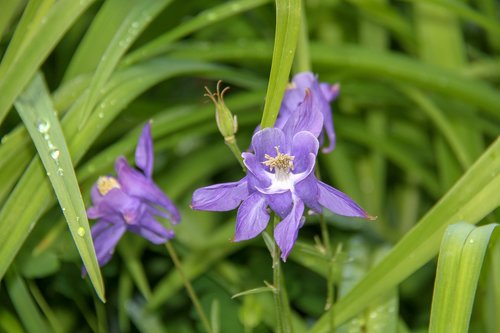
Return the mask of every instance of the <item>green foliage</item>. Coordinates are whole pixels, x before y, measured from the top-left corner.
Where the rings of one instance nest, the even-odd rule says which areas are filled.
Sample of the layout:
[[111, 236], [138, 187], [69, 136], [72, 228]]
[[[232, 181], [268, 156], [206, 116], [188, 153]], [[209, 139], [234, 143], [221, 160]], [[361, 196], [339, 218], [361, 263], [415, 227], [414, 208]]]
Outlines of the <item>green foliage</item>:
[[[151, 118], [155, 150], [155, 180], [181, 210], [182, 223], [174, 227], [176, 238], [171, 242], [179, 254], [185, 274], [191, 280], [214, 332], [274, 332], [277, 324], [273, 303], [272, 263], [268, 248], [274, 250], [270, 238], [233, 243], [235, 212], [215, 213], [192, 211], [189, 207], [192, 191], [201, 186], [241, 179], [241, 168], [217, 131], [213, 105], [203, 97], [205, 85], [213, 91], [219, 78], [232, 87], [225, 95], [225, 103], [238, 120], [237, 140], [244, 152], [257, 125], [273, 125], [292, 68], [312, 68], [322, 82], [340, 82], [342, 94], [333, 104], [337, 144], [333, 153], [320, 156], [318, 172], [322, 179], [350, 195], [378, 219], [370, 223], [332, 215], [308, 216], [288, 261], [282, 265], [294, 332], [447, 332], [497, 332], [500, 324], [500, 249], [497, 232], [500, 180], [500, 86], [498, 2], [491, 0], [360, 1], [356, 0], [313, 1], [283, 0], [179, 1], [5, 0], [0, 11], [0, 289], [0, 332], [204, 332], [202, 322], [189, 300], [182, 281], [164, 247], [151, 245], [133, 234], [123, 237], [110, 264], [98, 269], [84, 207], [88, 207], [90, 187], [100, 175], [113, 173], [113, 161], [122, 154], [131, 160], [142, 125]], [[81, 278], [82, 261], [86, 263], [90, 278]]]

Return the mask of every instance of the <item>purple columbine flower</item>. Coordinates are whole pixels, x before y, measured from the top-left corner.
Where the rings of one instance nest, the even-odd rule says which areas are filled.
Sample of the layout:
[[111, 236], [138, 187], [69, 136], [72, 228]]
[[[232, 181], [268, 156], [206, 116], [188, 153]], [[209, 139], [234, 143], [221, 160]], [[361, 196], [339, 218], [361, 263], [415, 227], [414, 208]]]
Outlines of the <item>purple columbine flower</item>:
[[267, 206], [283, 219], [274, 229], [274, 236], [281, 251], [282, 261], [286, 260], [297, 238], [299, 229], [304, 223], [303, 214], [306, 206], [319, 214], [325, 208], [339, 215], [366, 218], [372, 218], [348, 196], [332, 187], [318, 180], [314, 174], [314, 170], [319, 144], [317, 137], [322, 128], [322, 117], [310, 117], [308, 112], [313, 102], [307, 93], [306, 97], [300, 107], [287, 121], [283, 128], [266, 128], [255, 133], [252, 139], [252, 153], [248, 152], [241, 154], [248, 171], [246, 176], [238, 182], [218, 184], [198, 189], [194, 192], [191, 205], [194, 210], [226, 211], [238, 208], [234, 241], [251, 239], [261, 233], [266, 227], [270, 217]]
[[98, 220], [91, 229], [97, 258], [100, 266], [105, 265], [110, 259], [119, 240], [127, 230], [137, 234], [155, 244], [162, 244], [174, 237], [174, 232], [166, 228], [156, 220], [157, 216], [169, 219], [174, 225], [180, 221], [179, 211], [172, 202], [154, 182], [152, 178], [153, 162], [153, 146], [150, 123], [148, 122], [143, 129], [135, 153], [135, 161], [137, 166], [141, 171], [136, 170], [129, 165], [124, 157], [118, 157], [114, 165], [118, 177], [106, 176], [101, 176], [91, 190], [92, 206], [86, 211], [89, 218]]
[[[275, 127], [282, 128], [290, 117], [297, 109], [304, 99], [307, 91], [310, 91], [312, 96], [312, 110], [322, 113], [323, 119], [323, 124], [324, 132], [320, 133], [319, 139], [321, 143], [324, 141], [324, 133], [328, 137], [329, 145], [321, 150], [325, 153], [331, 152], [334, 148], [335, 144], [335, 135], [333, 123], [332, 112], [330, 104], [338, 96], [340, 88], [338, 84], [331, 85], [327, 83], [320, 83], [315, 75], [310, 72], [305, 72], [296, 74], [286, 90], [276, 122]], [[316, 116], [311, 113], [311, 117]]]

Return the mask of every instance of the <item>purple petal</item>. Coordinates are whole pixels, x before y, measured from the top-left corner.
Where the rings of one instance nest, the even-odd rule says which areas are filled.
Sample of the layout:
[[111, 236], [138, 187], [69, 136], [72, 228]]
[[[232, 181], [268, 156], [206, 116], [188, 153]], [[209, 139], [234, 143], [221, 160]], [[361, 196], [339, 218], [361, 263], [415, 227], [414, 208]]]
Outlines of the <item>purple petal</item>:
[[275, 157], [275, 147], [279, 147], [281, 152], [284, 153], [288, 152], [288, 146], [284, 134], [282, 130], [277, 128], [266, 128], [255, 133], [252, 139], [252, 146], [256, 157], [258, 162], [262, 162], [266, 161], [265, 154], [268, 154]]
[[126, 230], [125, 224], [119, 225], [100, 220], [92, 227], [91, 231], [97, 258], [98, 262], [101, 267], [107, 263], [111, 258], [113, 254], [115, 248], [118, 242]]
[[198, 189], [193, 193], [191, 207], [196, 210], [219, 211], [226, 211], [234, 209], [241, 203], [241, 201], [247, 198], [249, 194], [246, 177], [237, 182], [218, 184]]
[[345, 194], [338, 190], [318, 180], [318, 184], [319, 194], [318, 201], [321, 205], [325, 207], [334, 213], [339, 215], [355, 217], [367, 218], [371, 219], [371, 217], [360, 207], [350, 198]]
[[312, 172], [308, 177], [301, 181], [295, 184], [295, 192], [298, 197], [304, 202], [306, 206], [318, 213], [322, 213], [322, 208], [318, 201], [319, 196], [318, 181], [315, 175]]
[[174, 232], [171, 230], [165, 228], [161, 223], [157, 221], [150, 215], [146, 214], [139, 225], [134, 225], [128, 226], [128, 230], [137, 234], [141, 236], [149, 241], [154, 244], [162, 244], [174, 237]]
[[288, 119], [283, 128], [286, 138], [292, 138], [293, 135], [301, 131], [306, 131], [311, 132], [314, 136], [318, 137], [322, 130], [323, 126], [323, 116], [320, 109], [314, 107], [313, 100], [313, 94], [317, 94], [319, 92], [312, 92], [307, 88], [303, 102], [296, 108]]
[[236, 220], [236, 228], [235, 235], [233, 239], [235, 241], [240, 241], [250, 239], [255, 237], [265, 229], [269, 220], [269, 215], [266, 209], [266, 201], [260, 193], [256, 192], [248, 197], [241, 205], [238, 210]]
[[102, 218], [116, 223], [125, 222], [129, 224], [134, 224], [139, 222], [144, 212], [145, 208], [141, 200], [135, 197], [130, 196], [120, 189], [112, 189], [105, 195], [97, 206], [90, 207], [87, 212], [89, 218], [94, 219]]
[[290, 191], [285, 191], [287, 192], [266, 195], [266, 199], [267, 203], [275, 213], [276, 213], [282, 218], [286, 217], [290, 212], [292, 208], [292, 196]]
[[[309, 132], [304, 131], [298, 133], [294, 135], [292, 143], [292, 148], [291, 153], [294, 158], [294, 172], [295, 174], [303, 172], [310, 168], [310, 159], [309, 155], [312, 154], [316, 157], [319, 147], [319, 143], [315, 136]], [[313, 168], [314, 166], [315, 157], [313, 160]]]
[[251, 188], [258, 187], [262, 188], [266, 188], [270, 186], [272, 181], [270, 178], [270, 174], [265, 170], [265, 166], [257, 158], [254, 154], [246, 152], [242, 154], [243, 160], [248, 172], [247, 176], [249, 180], [249, 184]]
[[298, 236], [298, 231], [302, 224], [301, 221], [304, 209], [304, 205], [302, 201], [297, 198], [295, 202], [289, 215], [278, 224], [275, 228], [274, 232], [274, 236], [279, 247], [281, 251], [281, 258], [285, 262], [294, 245]]
[[157, 205], [166, 210], [172, 223], [177, 224], [180, 220], [180, 214], [177, 208], [173, 203], [153, 181], [147, 178], [139, 172], [129, 166], [125, 158], [121, 157], [116, 160], [115, 167], [117, 173], [119, 182], [121, 185], [124, 192], [131, 196], [139, 198], [148, 201], [153, 204]]
[[90, 193], [91, 196], [91, 200], [94, 205], [96, 205], [101, 201], [103, 197], [100, 193], [98, 189], [97, 183], [95, 183], [92, 187]]
[[331, 107], [328, 105], [322, 109], [323, 113], [324, 123], [324, 127], [326, 135], [328, 139], [328, 147], [324, 147], [322, 150], [323, 153], [328, 153], [332, 151], [334, 149], [336, 141], [336, 136], [334, 131], [334, 127], [332, 114]]
[[320, 83], [319, 85], [322, 93], [325, 98], [328, 102], [332, 102], [336, 99], [340, 92], [340, 86], [338, 83], [333, 85], [331, 85], [327, 83]]
[[143, 129], [139, 139], [137, 147], [135, 153], [135, 160], [137, 167], [144, 171], [147, 178], [151, 178], [152, 174], [154, 159], [153, 148], [153, 144], [151, 132], [151, 123], [147, 122]]

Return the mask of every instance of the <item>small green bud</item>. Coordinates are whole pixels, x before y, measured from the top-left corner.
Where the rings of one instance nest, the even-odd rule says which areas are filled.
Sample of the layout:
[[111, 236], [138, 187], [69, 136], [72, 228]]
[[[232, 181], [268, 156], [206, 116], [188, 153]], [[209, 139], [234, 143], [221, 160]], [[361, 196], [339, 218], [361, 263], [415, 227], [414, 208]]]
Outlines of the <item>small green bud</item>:
[[222, 81], [219, 80], [217, 84], [217, 91], [213, 94], [206, 86], [205, 89], [208, 92], [204, 95], [208, 97], [214, 102], [216, 109], [216, 121], [219, 131], [222, 135], [227, 143], [231, 143], [235, 141], [234, 135], [237, 131], [237, 120], [236, 116], [233, 116], [231, 112], [227, 107], [224, 102], [224, 94], [229, 88], [228, 86], [221, 91], [220, 92], [220, 88]]

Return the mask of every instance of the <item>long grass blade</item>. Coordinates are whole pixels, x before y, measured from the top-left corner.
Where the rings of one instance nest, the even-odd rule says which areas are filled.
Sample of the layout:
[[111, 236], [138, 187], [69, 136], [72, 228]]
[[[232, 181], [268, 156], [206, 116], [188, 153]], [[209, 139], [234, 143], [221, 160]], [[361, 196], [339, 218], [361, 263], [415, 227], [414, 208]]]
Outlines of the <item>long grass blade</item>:
[[444, 236], [440, 249], [431, 313], [429, 333], [449, 331], [459, 333], [469, 332], [469, 322], [475, 297], [479, 277], [491, 238], [498, 224], [493, 224], [477, 227], [462, 222], [449, 226]]
[[[500, 183], [500, 137], [489, 148], [455, 185], [419, 222], [411, 231], [406, 234], [387, 256], [362, 279], [351, 292], [337, 302], [333, 307], [336, 325], [343, 322], [364, 309], [369, 302], [377, 296], [398, 284], [437, 254], [440, 241], [448, 225], [461, 221], [466, 221], [472, 224], [479, 222], [482, 218], [498, 207], [500, 203], [500, 198], [497, 194]], [[311, 332], [326, 332], [328, 327], [328, 312], [312, 327]]]
[[40, 158], [44, 166], [65, 217], [74, 240], [90, 278], [99, 297], [104, 301], [104, 286], [97, 261], [85, 208], [76, 177], [70, 155], [63, 132], [50, 101], [50, 97], [42, 77], [37, 75], [27, 89], [17, 100], [15, 105], [37, 149]]

